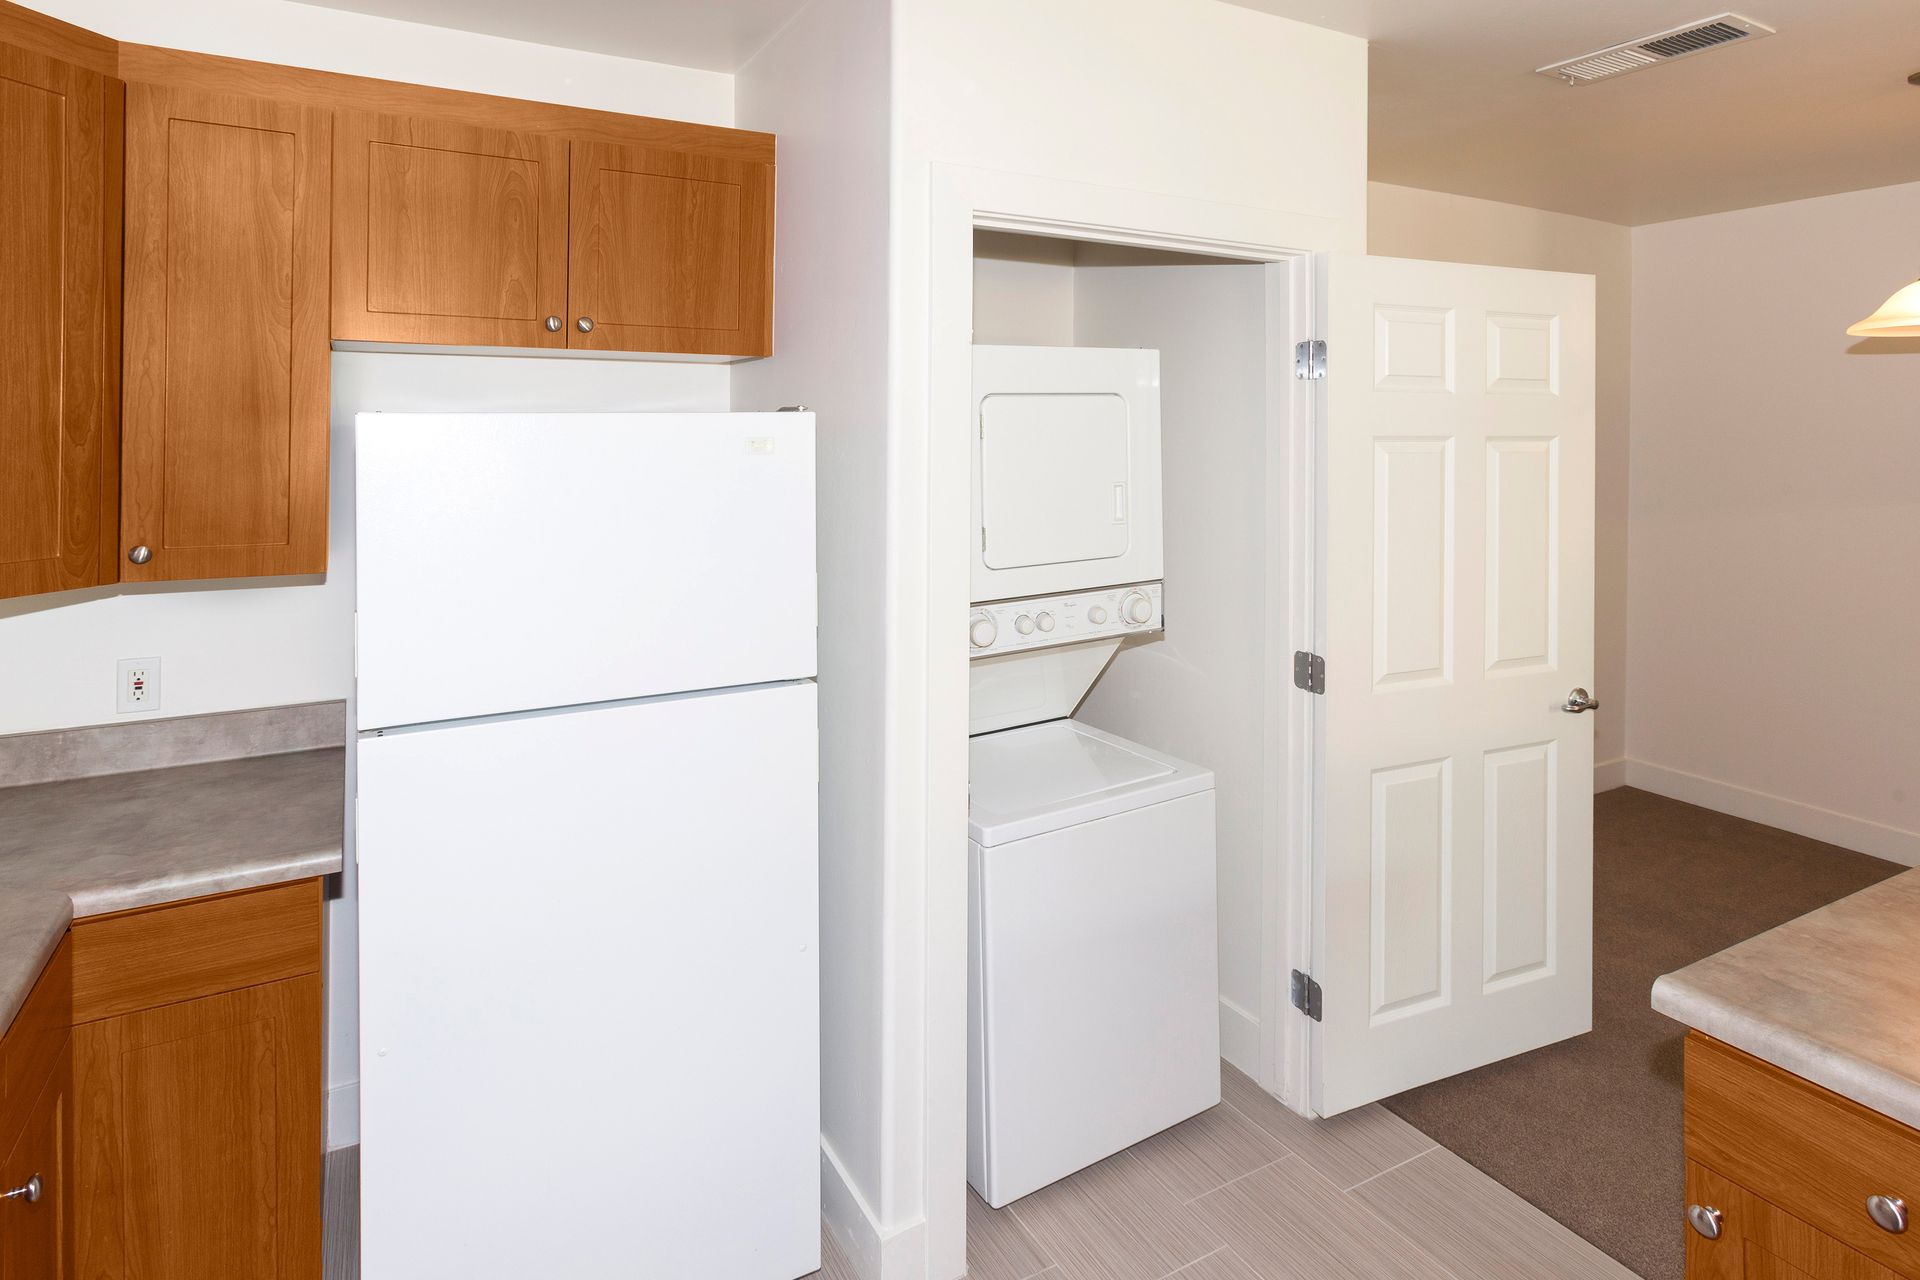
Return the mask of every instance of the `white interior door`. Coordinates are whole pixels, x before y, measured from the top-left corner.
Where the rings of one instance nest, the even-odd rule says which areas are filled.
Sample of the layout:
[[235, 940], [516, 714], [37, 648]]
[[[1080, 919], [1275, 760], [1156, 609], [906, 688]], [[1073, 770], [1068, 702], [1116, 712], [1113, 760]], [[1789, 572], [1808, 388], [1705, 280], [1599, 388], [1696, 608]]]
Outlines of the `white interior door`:
[[1320, 289], [1329, 349], [1318, 440], [1323, 471], [1320, 624], [1325, 671], [1313, 951], [1324, 1016], [1312, 1033], [1312, 1103], [1325, 1116], [1591, 1029], [1593, 716], [1565, 710], [1572, 689], [1593, 687], [1593, 475], [1594, 297], [1592, 277], [1422, 261], [1341, 256], [1327, 259]]

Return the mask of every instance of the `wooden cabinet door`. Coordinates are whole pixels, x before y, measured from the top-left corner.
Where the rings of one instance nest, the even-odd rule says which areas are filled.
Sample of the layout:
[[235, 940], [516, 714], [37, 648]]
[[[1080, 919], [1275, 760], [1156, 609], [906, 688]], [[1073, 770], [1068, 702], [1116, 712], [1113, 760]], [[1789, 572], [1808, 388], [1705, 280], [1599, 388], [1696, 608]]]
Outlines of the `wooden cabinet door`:
[[112, 578], [112, 495], [103, 493], [113, 410], [107, 393], [106, 346], [106, 81], [98, 74], [12, 46], [0, 45], [0, 384], [5, 394], [0, 409], [0, 597], [90, 586]]
[[0, 1159], [0, 1192], [24, 1192], [0, 1201], [0, 1280], [63, 1280], [74, 1273], [70, 1183], [72, 1114], [70, 1056], [62, 1049], [58, 1063], [33, 1102], [26, 1124], [9, 1153]]
[[122, 543], [124, 581], [152, 581], [322, 572], [326, 561], [329, 372], [328, 237], [331, 117], [325, 110], [134, 83], [127, 89]]
[[745, 356], [771, 355], [772, 329], [773, 165], [642, 146], [575, 141], [572, 148], [568, 342], [573, 348]]
[[138, 1276], [145, 1280], [201, 1280], [216, 1276], [244, 1276], [254, 1280], [316, 1280], [321, 1258], [321, 985], [318, 975], [308, 975], [86, 1024], [74, 1031], [75, 1103], [82, 1122], [75, 1154], [78, 1264], [82, 1276]]
[[568, 145], [563, 138], [478, 127], [436, 119], [340, 110], [334, 120], [333, 337], [344, 340], [495, 346], [564, 347]]

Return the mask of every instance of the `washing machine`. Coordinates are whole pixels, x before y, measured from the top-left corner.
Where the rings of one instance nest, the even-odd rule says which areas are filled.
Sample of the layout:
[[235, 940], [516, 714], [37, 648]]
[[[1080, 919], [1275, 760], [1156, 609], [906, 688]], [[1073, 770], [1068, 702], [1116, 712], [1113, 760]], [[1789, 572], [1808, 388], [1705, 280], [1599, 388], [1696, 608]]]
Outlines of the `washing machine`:
[[969, 1183], [996, 1209], [1205, 1110], [1219, 1102], [1214, 780], [1210, 770], [1071, 718], [1121, 645], [1163, 629], [1157, 352], [1133, 350], [979, 347], [975, 348], [975, 508], [983, 531], [973, 570], [969, 801]]

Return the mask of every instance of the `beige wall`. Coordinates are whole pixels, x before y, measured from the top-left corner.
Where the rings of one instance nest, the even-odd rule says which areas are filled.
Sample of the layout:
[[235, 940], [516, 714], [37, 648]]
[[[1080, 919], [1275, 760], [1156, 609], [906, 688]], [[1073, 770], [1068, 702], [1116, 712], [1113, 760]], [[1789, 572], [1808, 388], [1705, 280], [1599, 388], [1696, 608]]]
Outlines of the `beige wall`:
[[1843, 329], [1913, 277], [1920, 260], [1920, 183], [1638, 227], [1633, 232], [1633, 344], [1629, 674], [1632, 692], [1629, 778], [1634, 784], [1910, 863], [1920, 863], [1920, 342], [1849, 339]]
[[1632, 288], [1632, 230], [1623, 226], [1502, 203], [1372, 182], [1369, 186], [1369, 254], [1593, 274], [1597, 282], [1596, 485], [1596, 665], [1594, 693], [1603, 705], [1597, 714], [1595, 755], [1599, 785], [1618, 785], [1628, 741], [1628, 489]]

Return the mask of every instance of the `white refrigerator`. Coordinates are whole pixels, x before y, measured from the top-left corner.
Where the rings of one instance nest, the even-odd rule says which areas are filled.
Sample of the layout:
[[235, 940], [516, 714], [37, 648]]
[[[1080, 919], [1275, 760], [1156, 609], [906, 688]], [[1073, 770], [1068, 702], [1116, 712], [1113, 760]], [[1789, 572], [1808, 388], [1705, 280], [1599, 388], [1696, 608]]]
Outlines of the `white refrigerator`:
[[356, 677], [363, 1268], [365, 1279], [788, 1280], [819, 1267], [816, 636], [813, 423], [811, 414], [361, 414], [356, 421]]

